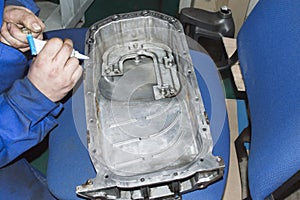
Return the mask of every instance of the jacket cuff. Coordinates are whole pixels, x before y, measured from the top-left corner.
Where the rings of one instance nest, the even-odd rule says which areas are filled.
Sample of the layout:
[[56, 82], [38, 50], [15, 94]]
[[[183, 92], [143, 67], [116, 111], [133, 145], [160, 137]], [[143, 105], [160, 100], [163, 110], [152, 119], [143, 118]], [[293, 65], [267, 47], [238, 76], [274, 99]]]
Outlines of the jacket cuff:
[[40, 10], [38, 6], [37, 6], [33, 0], [5, 0], [5, 6], [9, 5], [22, 6], [27, 8], [37, 15], [38, 15]]
[[25, 79], [15, 81], [13, 85], [7, 93], [7, 97], [10, 102], [24, 114], [33, 124], [37, 123], [46, 117], [46, 116], [51, 115], [54, 117], [58, 115], [61, 111], [63, 107], [61, 103], [55, 103], [50, 100], [43, 94], [31, 83], [27, 77], [23, 78]]

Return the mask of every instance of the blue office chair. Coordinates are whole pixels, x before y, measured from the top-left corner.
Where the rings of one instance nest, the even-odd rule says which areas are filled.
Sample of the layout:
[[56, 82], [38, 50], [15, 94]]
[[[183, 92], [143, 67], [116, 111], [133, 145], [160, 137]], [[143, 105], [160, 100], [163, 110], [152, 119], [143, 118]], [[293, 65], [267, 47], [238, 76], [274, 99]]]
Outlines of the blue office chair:
[[[86, 131], [83, 88], [80, 82], [77, 88], [71, 97], [65, 99], [64, 110], [59, 118], [59, 126], [50, 133], [49, 144], [49, 156], [47, 178], [49, 189], [56, 198], [61, 199], [81, 199], [75, 194], [76, 186], [83, 184], [91, 177], [95, 177], [96, 173], [90, 160], [88, 152], [86, 148]], [[207, 54], [195, 51], [190, 51], [195, 67], [199, 85], [206, 110], [211, 122], [211, 128], [214, 145], [213, 154], [221, 156], [224, 160], [226, 166], [223, 178], [204, 189], [183, 195], [183, 199], [190, 200], [196, 200], [203, 199], [210, 200], [222, 199], [227, 177], [229, 162], [229, 128], [223, 92], [215, 65], [211, 59]], [[74, 42], [75, 46], [80, 52], [84, 52], [85, 38], [86, 29], [70, 29], [58, 31], [48, 32], [47, 37], [71, 38]]]
[[[288, 194], [295, 184], [300, 181], [300, 101], [300, 62], [299, 58], [300, 52], [300, 25], [299, 21], [300, 17], [300, 1], [288, 0], [279, 0], [275, 1], [261, 0], [256, 6], [242, 27], [238, 35], [238, 52], [240, 64], [245, 83], [248, 98], [251, 126], [251, 141], [248, 165], [248, 169], [249, 195], [244, 196], [245, 199], [251, 196], [254, 200], [267, 198], [272, 199], [281, 199], [288, 195]], [[240, 162], [244, 159], [239, 158]]]

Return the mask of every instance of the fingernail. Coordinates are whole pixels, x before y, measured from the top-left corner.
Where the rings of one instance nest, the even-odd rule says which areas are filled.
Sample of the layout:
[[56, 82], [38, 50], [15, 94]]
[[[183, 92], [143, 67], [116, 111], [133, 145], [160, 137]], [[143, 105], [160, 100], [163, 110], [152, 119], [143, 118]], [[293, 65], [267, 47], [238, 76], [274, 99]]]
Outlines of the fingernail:
[[32, 26], [36, 31], [40, 31], [41, 30], [41, 26], [39, 24], [35, 23], [33, 23]]

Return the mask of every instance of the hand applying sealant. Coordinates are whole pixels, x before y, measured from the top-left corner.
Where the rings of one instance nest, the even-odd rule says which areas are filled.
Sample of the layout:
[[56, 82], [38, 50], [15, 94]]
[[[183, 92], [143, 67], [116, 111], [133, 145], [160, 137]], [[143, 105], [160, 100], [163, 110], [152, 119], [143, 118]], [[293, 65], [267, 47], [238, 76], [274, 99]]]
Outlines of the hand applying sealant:
[[[30, 47], [31, 53], [32, 55], [36, 55], [40, 52], [47, 42], [47, 41], [37, 39], [32, 36], [32, 34], [27, 34], [27, 39]], [[76, 57], [76, 58], [84, 60], [85, 59], [89, 59], [89, 57], [80, 53], [74, 49], [73, 50], [71, 56], [72, 57]]]

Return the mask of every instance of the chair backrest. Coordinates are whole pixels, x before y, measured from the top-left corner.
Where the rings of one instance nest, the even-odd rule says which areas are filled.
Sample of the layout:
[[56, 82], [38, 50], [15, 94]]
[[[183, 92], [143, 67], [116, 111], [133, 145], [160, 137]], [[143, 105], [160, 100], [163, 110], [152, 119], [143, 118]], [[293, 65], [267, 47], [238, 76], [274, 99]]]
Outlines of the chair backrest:
[[248, 169], [248, 173], [250, 192], [253, 199], [260, 199], [264, 198], [300, 169], [300, 63], [300, 1], [296, 0], [261, 0], [250, 14], [238, 35], [238, 50], [240, 63], [248, 96], [251, 118], [252, 134]]

